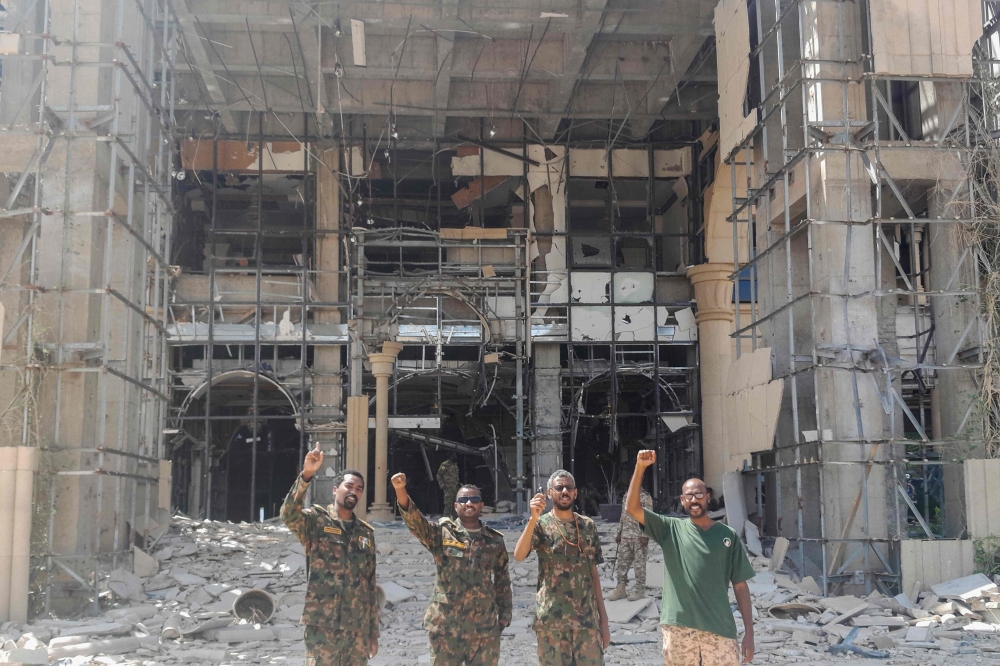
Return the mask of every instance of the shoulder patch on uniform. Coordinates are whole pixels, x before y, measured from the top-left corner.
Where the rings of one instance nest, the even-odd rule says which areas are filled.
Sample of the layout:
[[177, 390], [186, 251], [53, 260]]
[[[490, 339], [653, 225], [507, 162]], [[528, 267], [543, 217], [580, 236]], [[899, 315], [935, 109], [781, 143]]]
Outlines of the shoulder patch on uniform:
[[463, 542], [451, 539], [443, 539], [442, 542], [442, 546], [447, 547], [454, 547], [464, 549], [468, 546]]
[[723, 538], [723, 543], [727, 548], [731, 547], [732, 543], [732, 539], [728, 537]]
[[364, 526], [370, 530], [374, 532], [374, 529], [372, 525], [363, 520], [359, 518], [356, 518], [359, 524], [363, 525]]
[[342, 530], [339, 528], [328, 526], [324, 526], [323, 531], [326, 533], [334, 534], [338, 535], [342, 534]]

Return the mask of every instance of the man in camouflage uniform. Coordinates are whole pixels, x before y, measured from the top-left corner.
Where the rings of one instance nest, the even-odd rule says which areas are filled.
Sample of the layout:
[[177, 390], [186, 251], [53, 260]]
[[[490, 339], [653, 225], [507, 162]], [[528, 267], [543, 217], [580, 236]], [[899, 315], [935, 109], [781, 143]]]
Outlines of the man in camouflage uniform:
[[443, 494], [443, 512], [446, 517], [452, 518], [456, 518], [457, 516], [454, 506], [454, 501], [460, 486], [458, 467], [453, 458], [449, 457], [439, 466], [437, 474], [437, 482]]
[[524, 561], [533, 549], [539, 558], [534, 629], [537, 637], [539, 662], [541, 666], [599, 666], [604, 663], [603, 653], [610, 643], [610, 636], [597, 567], [603, 560], [598, 532], [593, 520], [571, 511], [577, 492], [573, 476], [565, 470], [558, 470], [549, 477], [547, 494], [553, 503], [553, 511], [542, 516], [547, 499], [539, 492], [530, 501], [531, 516], [515, 548], [515, 560]]
[[480, 490], [471, 484], [459, 488], [454, 506], [458, 518], [442, 518], [435, 524], [429, 523], [407, 494], [405, 473], [397, 473], [391, 479], [405, 524], [433, 556], [436, 568], [435, 589], [424, 618], [424, 626], [429, 632], [431, 666], [495, 666], [499, 663], [501, 631], [510, 624], [512, 616], [512, 592], [508, 569], [508, 557], [502, 534], [484, 525], [480, 520], [483, 504]]
[[306, 455], [302, 472], [290, 490], [282, 505], [281, 518], [304, 546], [308, 564], [308, 585], [301, 623], [305, 625], [306, 666], [365, 666], [378, 651], [379, 625], [379, 610], [376, 599], [376, 554], [373, 528], [354, 515], [353, 509], [364, 496], [364, 479], [360, 472], [346, 470], [338, 477], [334, 493], [335, 503], [326, 507], [317, 505], [304, 509], [304, 499], [309, 483], [322, 464], [323, 456], [318, 445]]
[[[627, 597], [631, 601], [636, 601], [644, 597], [646, 592], [646, 568], [649, 538], [643, 534], [642, 526], [623, 509], [621, 516], [619, 528], [616, 538], [618, 549], [616, 567], [618, 585], [609, 598], [610, 602]], [[652, 498], [643, 488], [640, 492], [640, 504], [643, 509], [653, 510]], [[635, 583], [631, 594], [627, 594], [626, 588], [629, 568], [635, 568]]]

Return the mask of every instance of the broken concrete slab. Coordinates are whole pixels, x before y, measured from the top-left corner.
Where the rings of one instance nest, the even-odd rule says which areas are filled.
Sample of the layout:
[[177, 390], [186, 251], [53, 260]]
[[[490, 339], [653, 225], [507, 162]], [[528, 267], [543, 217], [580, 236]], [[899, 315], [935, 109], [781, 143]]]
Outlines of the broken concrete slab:
[[237, 625], [220, 629], [216, 629], [205, 632], [206, 639], [221, 642], [227, 642], [274, 641], [277, 637], [275, 633], [270, 627], [250, 625]]
[[650, 605], [653, 599], [647, 598], [631, 601], [625, 599], [605, 602], [606, 611], [609, 622], [624, 624], [632, 620], [637, 614]]
[[[845, 613], [855, 608], [860, 604], [863, 603], [861, 599], [850, 595], [844, 596], [830, 597], [822, 599], [818, 602], [822, 607], [833, 610], [839, 613]], [[866, 606], [868, 602], [864, 602]]]
[[957, 597], [966, 600], [981, 596], [983, 594], [997, 591], [998, 586], [984, 574], [978, 573], [931, 586], [932, 593], [941, 597]]
[[133, 652], [143, 645], [156, 645], [158, 638], [149, 636], [141, 638], [133, 637], [118, 638], [106, 640], [86, 642], [58, 648], [49, 648], [48, 653], [49, 661], [81, 656], [92, 656], [100, 654], [111, 655]]
[[4, 651], [0, 651], [0, 663], [7, 664], [19, 664], [36, 666], [48, 663], [48, 652], [45, 648], [39, 649], [33, 649], [15, 648], [15, 649]]
[[818, 596], [822, 596], [823, 593], [818, 584], [812, 576], [806, 576], [797, 584], [799, 589], [806, 593]]
[[908, 621], [906, 618], [897, 616], [880, 616], [860, 615], [852, 619], [854, 627], [901, 627], [908, 626]]
[[151, 577], [156, 575], [159, 571], [159, 562], [139, 548], [133, 546], [133, 573], [141, 577]]
[[108, 586], [120, 599], [128, 599], [134, 601], [143, 601], [146, 599], [143, 591], [143, 584], [141, 579], [132, 572], [124, 569], [116, 569], [109, 574]]
[[905, 641], [910, 642], [926, 642], [929, 637], [930, 629], [926, 627], [910, 627], [906, 632], [905, 637]]
[[749, 521], [744, 521], [744, 533], [747, 550], [754, 555], [759, 556], [763, 556], [763, 549], [759, 534], [759, 531], [755, 524]]
[[[826, 623], [824, 627], [828, 628], [834, 625], [838, 625], [865, 612], [868, 607], [868, 603], [858, 600], [858, 602], [854, 607], [849, 609], [845, 612], [839, 614], [833, 619]], [[824, 599], [820, 599], [820, 604], [823, 605]]]
[[879, 650], [885, 650], [896, 647], [897, 644], [895, 639], [890, 636], [884, 635], [871, 636], [870, 642]]
[[782, 566], [790, 544], [789, 540], [784, 537], [776, 537], [770, 560], [769, 571], [777, 571]]
[[170, 577], [174, 579], [179, 584], [187, 586], [194, 585], [204, 585], [208, 583], [206, 579], [198, 575], [187, 573], [187, 571], [182, 569], [175, 569], [170, 572]]
[[385, 594], [386, 602], [390, 604], [395, 605], [415, 597], [415, 592], [407, 589], [391, 581], [379, 583]]

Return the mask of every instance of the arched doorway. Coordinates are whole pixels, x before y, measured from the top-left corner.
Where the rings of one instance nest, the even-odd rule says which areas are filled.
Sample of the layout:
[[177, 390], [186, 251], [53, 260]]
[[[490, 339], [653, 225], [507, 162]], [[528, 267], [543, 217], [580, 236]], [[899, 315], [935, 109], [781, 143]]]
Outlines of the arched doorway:
[[189, 516], [232, 521], [252, 521], [277, 517], [283, 499], [298, 473], [304, 443], [296, 413], [297, 399], [274, 378], [267, 374], [241, 370], [233, 370], [218, 374], [189, 393], [179, 410], [183, 427], [176, 438], [172, 456], [175, 468], [174, 506]]

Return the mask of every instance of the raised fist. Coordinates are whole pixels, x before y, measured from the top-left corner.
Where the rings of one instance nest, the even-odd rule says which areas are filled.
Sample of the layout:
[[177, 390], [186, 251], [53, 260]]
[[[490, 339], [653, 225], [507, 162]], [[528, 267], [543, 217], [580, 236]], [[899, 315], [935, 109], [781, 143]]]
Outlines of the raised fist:
[[546, 499], [544, 495], [538, 492], [529, 502], [529, 506], [532, 518], [538, 519], [546, 508]]
[[302, 475], [305, 480], [310, 480], [321, 467], [325, 456], [319, 447], [319, 442], [317, 442], [314, 449], [308, 452], [305, 457]]
[[405, 489], [406, 487], [406, 481], [407, 481], [405, 473], [397, 473], [391, 477], [391, 482], [394, 488], [398, 490]]
[[644, 469], [656, 463], [656, 452], [652, 450], [642, 450], [638, 453], [636, 465], [641, 469]]

